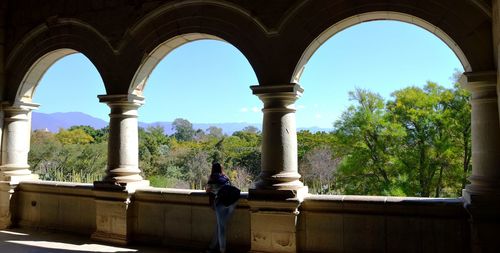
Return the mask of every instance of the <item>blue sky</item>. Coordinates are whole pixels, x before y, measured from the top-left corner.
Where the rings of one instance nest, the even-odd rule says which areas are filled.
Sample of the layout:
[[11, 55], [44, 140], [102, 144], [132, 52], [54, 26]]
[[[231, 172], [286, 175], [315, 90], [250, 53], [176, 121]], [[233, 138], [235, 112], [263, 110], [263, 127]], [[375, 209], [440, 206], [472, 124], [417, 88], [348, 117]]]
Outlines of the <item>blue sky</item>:
[[[453, 52], [439, 38], [427, 31], [416, 26], [396, 21], [374, 21], [360, 24], [349, 28], [333, 36], [318, 49], [307, 64], [299, 83], [305, 90], [303, 97], [297, 101], [297, 127], [316, 126], [330, 128], [332, 124], [349, 105], [348, 92], [356, 87], [368, 89], [390, 99], [390, 93], [398, 89], [412, 85], [422, 86], [428, 81], [433, 81], [450, 88], [452, 84], [451, 77], [455, 69], [463, 71], [461, 64]], [[163, 59], [154, 70], [145, 89], [146, 104], [139, 110], [139, 120], [144, 122], [171, 121], [180, 116], [196, 123], [244, 122], [257, 123], [262, 122], [262, 104], [258, 98], [252, 95], [249, 86], [257, 84], [256, 76], [246, 58], [233, 46], [224, 42], [209, 40], [203, 40], [189, 43], [177, 48]], [[34, 102], [41, 104], [39, 111], [44, 113], [79, 111], [107, 120], [109, 111], [106, 105], [99, 103], [96, 96], [105, 93], [102, 81], [97, 71], [90, 61], [81, 54], [75, 54], [62, 58], [50, 68], [42, 79], [35, 93]], [[77, 98], [63, 94], [79, 94]]]

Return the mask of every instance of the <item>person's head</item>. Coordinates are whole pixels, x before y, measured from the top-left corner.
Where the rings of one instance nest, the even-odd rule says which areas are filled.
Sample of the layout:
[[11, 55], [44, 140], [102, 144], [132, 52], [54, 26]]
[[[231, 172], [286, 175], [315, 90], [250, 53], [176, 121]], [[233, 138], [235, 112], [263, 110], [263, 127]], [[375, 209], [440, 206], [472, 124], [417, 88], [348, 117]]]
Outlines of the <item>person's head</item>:
[[223, 174], [223, 169], [220, 163], [216, 162], [212, 164], [211, 174]]

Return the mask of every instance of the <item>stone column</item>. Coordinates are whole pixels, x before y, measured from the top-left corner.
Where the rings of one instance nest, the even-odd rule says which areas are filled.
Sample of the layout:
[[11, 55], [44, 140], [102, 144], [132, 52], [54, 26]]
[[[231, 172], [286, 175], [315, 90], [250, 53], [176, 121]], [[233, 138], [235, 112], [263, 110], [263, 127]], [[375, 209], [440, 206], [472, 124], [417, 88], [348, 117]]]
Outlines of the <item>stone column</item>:
[[31, 110], [38, 108], [38, 105], [29, 103], [23, 103], [13, 106], [5, 104], [3, 106], [3, 112], [4, 116], [3, 121], [2, 151], [0, 171], [0, 181], [8, 181], [12, 183], [17, 183], [24, 180], [33, 180], [37, 179], [37, 176], [31, 173], [28, 163], [28, 155], [30, 147], [31, 123]]
[[30, 146], [31, 124], [31, 111], [39, 106], [35, 104], [25, 103], [19, 103], [13, 106], [8, 103], [2, 103], [2, 112], [3, 116], [1, 117], [3, 128], [0, 134], [2, 141], [1, 151], [0, 180], [0, 229], [6, 228], [11, 226], [12, 209], [14, 205], [13, 200], [13, 196], [19, 182], [38, 179], [37, 175], [31, 173], [28, 163], [28, 155]]
[[261, 172], [254, 188], [249, 190], [249, 200], [251, 224], [251, 252], [297, 252], [297, 228], [298, 208], [307, 193], [307, 188], [299, 180], [301, 176], [298, 172], [297, 140], [295, 118], [295, 101], [301, 96], [303, 89], [297, 84], [292, 84], [257, 86], [252, 86], [253, 93], [259, 97], [264, 103], [263, 114]]
[[138, 115], [137, 110], [143, 103], [144, 97], [129, 94], [131, 95], [103, 95], [99, 97], [100, 102], [105, 103], [109, 106], [111, 111], [109, 125], [108, 154], [108, 158], [106, 174], [102, 182], [97, 182], [95, 186], [114, 186], [126, 189], [130, 191], [134, 189], [148, 186], [149, 182], [143, 179], [140, 174], [138, 152], [138, 123], [137, 119]]
[[127, 95], [105, 95], [99, 96], [100, 102], [106, 103], [110, 108], [111, 112], [110, 114], [108, 148], [108, 161], [106, 175], [102, 181], [94, 182], [94, 190], [96, 198], [96, 231], [92, 234], [92, 238], [96, 240], [121, 244], [126, 244], [129, 242], [132, 224], [134, 219], [133, 214], [134, 203], [133, 202], [133, 195], [136, 190], [141, 188], [145, 188], [149, 186], [149, 181], [143, 179], [140, 174], [138, 154], [138, 123], [137, 119], [138, 115], [137, 110], [143, 103], [144, 98], [139, 96], [129, 94]]
[[299, 179], [301, 176], [298, 171], [297, 139], [295, 117], [295, 101], [302, 95], [303, 89], [297, 84], [287, 84], [283, 85], [261, 86], [252, 86], [253, 94], [257, 95], [264, 103], [263, 114], [261, 172], [252, 192], [254, 194], [264, 193], [266, 198], [270, 198], [269, 194], [281, 199], [288, 198], [302, 198], [307, 193], [307, 189]]
[[472, 174], [469, 178], [470, 184], [466, 186], [463, 195], [465, 203], [464, 204], [471, 216], [471, 241], [473, 252], [494, 252], [500, 248], [500, 242], [498, 238], [500, 230], [500, 128], [497, 87], [497, 76], [496, 72], [470, 72], [464, 74], [460, 80], [463, 86], [471, 92], [472, 118], [471, 122], [472, 142]]

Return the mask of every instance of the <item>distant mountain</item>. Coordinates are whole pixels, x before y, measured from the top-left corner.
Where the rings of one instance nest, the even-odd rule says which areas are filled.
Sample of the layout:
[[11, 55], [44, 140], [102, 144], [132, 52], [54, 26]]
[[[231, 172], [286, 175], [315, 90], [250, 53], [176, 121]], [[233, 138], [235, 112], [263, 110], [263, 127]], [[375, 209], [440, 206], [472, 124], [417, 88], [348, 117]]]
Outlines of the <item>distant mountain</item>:
[[[99, 129], [107, 126], [108, 122], [98, 118], [79, 112], [57, 113], [53, 113], [49, 114], [37, 112], [33, 112], [32, 117], [32, 130], [42, 130], [47, 129], [51, 132], [58, 132], [60, 128], [66, 129], [72, 126], [79, 125], [88, 125], [96, 129]], [[193, 129], [199, 129], [206, 130], [211, 126], [222, 128], [224, 133], [230, 135], [236, 131], [239, 131], [248, 126], [253, 126], [260, 130], [261, 128], [261, 124], [250, 123], [246, 123], [193, 123]], [[172, 122], [154, 122], [152, 123], [138, 122], [139, 127], [146, 128], [152, 126], [159, 126], [163, 127], [166, 134], [170, 135], [174, 133], [172, 126]], [[324, 131], [327, 132], [331, 131], [332, 129], [313, 127], [308, 128], [298, 128], [298, 131], [303, 130], [308, 130], [312, 132]]]
[[108, 122], [98, 118], [93, 117], [84, 113], [78, 112], [57, 113], [45, 114], [46, 113], [32, 112], [32, 129], [35, 130], [42, 129], [47, 129], [51, 132], [58, 132], [60, 128], [66, 129], [72, 126], [79, 125], [88, 125], [96, 129], [99, 129], [107, 126]]

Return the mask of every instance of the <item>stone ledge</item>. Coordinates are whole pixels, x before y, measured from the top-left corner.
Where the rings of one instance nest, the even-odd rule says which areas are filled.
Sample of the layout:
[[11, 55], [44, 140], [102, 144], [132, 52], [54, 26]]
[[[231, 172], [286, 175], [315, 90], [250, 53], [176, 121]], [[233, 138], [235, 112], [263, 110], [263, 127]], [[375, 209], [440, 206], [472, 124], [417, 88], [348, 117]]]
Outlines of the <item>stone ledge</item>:
[[33, 181], [27, 182], [20, 182], [19, 185], [18, 191], [27, 192], [32, 192], [52, 194], [69, 195], [89, 197], [94, 197], [94, 193], [92, 191], [93, 187], [92, 184], [80, 183], [65, 182], [51, 181]]
[[[134, 197], [135, 201], [146, 202], [178, 203], [179, 204], [208, 205], [208, 195], [202, 190], [181, 189], [165, 188], [152, 188], [138, 190], [135, 192]], [[248, 206], [248, 193], [242, 191], [238, 205], [240, 207], [244, 207]]]
[[415, 215], [419, 216], [440, 217], [467, 217], [467, 213], [463, 206], [463, 198], [429, 198], [407, 197], [362, 196], [344, 195], [311, 195], [306, 197], [300, 208], [300, 211], [313, 212], [347, 213], [366, 214], [377, 214], [390, 215], [411, 216]]

